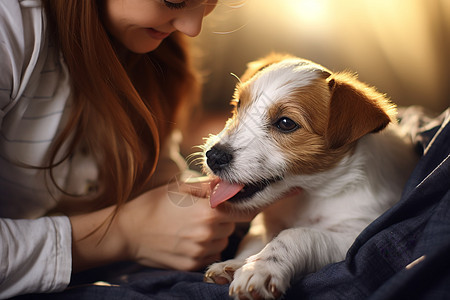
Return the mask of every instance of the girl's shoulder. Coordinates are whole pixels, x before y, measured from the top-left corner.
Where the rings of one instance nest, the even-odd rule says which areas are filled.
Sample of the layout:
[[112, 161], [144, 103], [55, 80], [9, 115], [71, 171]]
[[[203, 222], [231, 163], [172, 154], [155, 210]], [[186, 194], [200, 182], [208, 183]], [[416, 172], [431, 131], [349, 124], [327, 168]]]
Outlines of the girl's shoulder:
[[0, 3], [0, 21], [1, 27], [0, 34], [4, 35], [4, 34], [8, 33], [12, 34], [11, 38], [17, 38], [19, 34], [25, 33], [30, 34], [32, 31], [39, 34], [42, 32], [44, 22], [42, 4], [40, 0], [2, 0]]
[[[41, 46], [46, 38], [46, 21], [42, 6], [41, 1], [37, 0], [2, 0], [0, 3], [0, 40], [2, 45], [0, 49], [3, 53], [2, 59], [5, 54], [10, 54], [5, 58], [10, 58], [11, 54], [15, 54], [15, 58], [19, 59], [24, 58], [29, 62], [33, 52], [36, 52], [36, 46]], [[16, 57], [21, 55], [22, 57]]]
[[4, 109], [16, 99], [20, 98], [29, 82], [34, 71], [42, 66], [43, 62], [42, 56], [46, 56], [48, 51], [48, 45], [46, 29], [46, 22], [42, 7], [40, 0], [0, 0], [0, 56], [1, 58], [0, 63], [0, 109]]

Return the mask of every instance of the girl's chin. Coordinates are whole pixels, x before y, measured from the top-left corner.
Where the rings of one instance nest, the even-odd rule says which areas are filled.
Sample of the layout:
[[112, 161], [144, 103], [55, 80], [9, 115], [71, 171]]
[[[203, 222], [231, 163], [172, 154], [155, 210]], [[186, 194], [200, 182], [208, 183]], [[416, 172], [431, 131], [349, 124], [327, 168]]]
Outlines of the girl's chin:
[[139, 54], [144, 54], [153, 51], [158, 48], [159, 45], [161, 44], [162, 40], [152, 40], [154, 39], [146, 41], [145, 42], [141, 40], [139, 43], [132, 44], [126, 47], [127, 48], [132, 52]]

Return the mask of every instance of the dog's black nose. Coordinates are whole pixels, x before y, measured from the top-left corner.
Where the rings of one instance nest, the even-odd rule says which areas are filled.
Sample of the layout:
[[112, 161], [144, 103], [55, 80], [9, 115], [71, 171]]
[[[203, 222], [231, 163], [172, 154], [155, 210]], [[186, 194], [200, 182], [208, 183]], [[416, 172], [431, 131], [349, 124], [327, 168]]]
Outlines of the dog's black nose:
[[217, 172], [222, 170], [227, 166], [229, 165], [233, 158], [233, 155], [224, 147], [222, 146], [216, 145], [206, 152], [207, 162], [207, 163], [209, 167], [213, 172]]

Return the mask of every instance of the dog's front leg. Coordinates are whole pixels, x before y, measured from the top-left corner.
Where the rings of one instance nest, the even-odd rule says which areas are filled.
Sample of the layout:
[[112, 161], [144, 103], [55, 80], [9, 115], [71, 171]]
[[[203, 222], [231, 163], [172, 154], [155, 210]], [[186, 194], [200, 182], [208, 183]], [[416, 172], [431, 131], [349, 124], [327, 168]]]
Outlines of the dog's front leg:
[[267, 243], [265, 227], [263, 225], [262, 215], [258, 215], [252, 222], [249, 231], [245, 236], [241, 242], [235, 258], [222, 262], [215, 263], [209, 266], [205, 274], [204, 279], [207, 282], [221, 284], [226, 284], [232, 282], [236, 270], [240, 268], [245, 264], [245, 260], [250, 256], [255, 254], [261, 251]]
[[320, 230], [309, 228], [291, 228], [283, 231], [275, 238], [259, 253], [248, 258], [243, 266], [235, 272], [233, 281], [230, 286], [230, 295], [237, 299], [274, 299], [278, 298], [285, 293], [295, 275], [303, 275], [315, 271], [329, 263], [339, 261], [343, 259], [348, 248], [354, 237], [350, 237], [346, 234]]

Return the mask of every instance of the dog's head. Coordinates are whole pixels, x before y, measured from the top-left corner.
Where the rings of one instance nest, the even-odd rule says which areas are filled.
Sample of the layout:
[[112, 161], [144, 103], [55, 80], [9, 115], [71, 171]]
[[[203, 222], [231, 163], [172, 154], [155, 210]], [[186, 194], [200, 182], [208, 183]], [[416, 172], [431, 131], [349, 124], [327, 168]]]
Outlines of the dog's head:
[[299, 188], [292, 178], [304, 175], [308, 176], [331, 169], [345, 156], [351, 153], [357, 140], [367, 134], [381, 130], [395, 118], [395, 108], [385, 97], [374, 89], [358, 81], [354, 75], [347, 73], [334, 73], [319, 65], [310, 61], [286, 55], [270, 55], [249, 65], [236, 88], [232, 102], [235, 106], [232, 117], [228, 120], [224, 129], [216, 136], [210, 137], [205, 146], [205, 171], [218, 177], [217, 184], [211, 196], [211, 206], [215, 207], [224, 202], [238, 209], [255, 209], [264, 207], [295, 188]]

